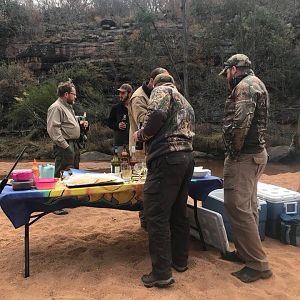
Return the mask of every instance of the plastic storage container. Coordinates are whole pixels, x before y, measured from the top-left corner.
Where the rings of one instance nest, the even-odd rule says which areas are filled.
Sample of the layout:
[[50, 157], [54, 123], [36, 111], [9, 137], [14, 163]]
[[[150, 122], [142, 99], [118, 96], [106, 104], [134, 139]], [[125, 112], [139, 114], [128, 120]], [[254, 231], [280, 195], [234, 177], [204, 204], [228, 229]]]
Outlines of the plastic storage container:
[[210, 176], [211, 174], [211, 170], [209, 169], [203, 169], [203, 167], [194, 167], [194, 169], [193, 176], [196, 177], [201, 177]]
[[58, 179], [52, 178], [37, 178], [39, 179], [35, 179], [35, 183], [36, 189], [43, 190], [51, 189], [55, 188], [55, 187], [57, 180]]
[[31, 169], [15, 169], [17, 170], [13, 170], [11, 174], [13, 180], [17, 182], [20, 181], [27, 181], [32, 180], [33, 176], [33, 173]]
[[[214, 247], [218, 249], [223, 253], [229, 250], [229, 245], [222, 217], [219, 213], [201, 207], [197, 207], [197, 213], [199, 222], [205, 243]], [[194, 216], [194, 206], [187, 204], [187, 212], [190, 224], [190, 234], [196, 238], [200, 239], [196, 224]], [[198, 202], [199, 206], [201, 204]]]
[[32, 188], [33, 184], [33, 180], [31, 179], [32, 180], [22, 181], [14, 181], [14, 180], [11, 182], [13, 190], [17, 191], [24, 190], [28, 190]]
[[[202, 202], [202, 206], [206, 208], [217, 212], [221, 214], [223, 218], [223, 220], [227, 235], [229, 241], [233, 241], [231, 225], [226, 211], [224, 205], [224, 189], [219, 189], [212, 191], [208, 196], [206, 200]], [[259, 212], [259, 225], [258, 227], [261, 240], [265, 240], [265, 232], [267, 216], [267, 203], [263, 200], [259, 199], [259, 205], [260, 203]]]
[[282, 214], [293, 215], [300, 214], [300, 193], [293, 191], [284, 188], [269, 184], [259, 182], [257, 189], [257, 194], [259, 198], [267, 202], [267, 212], [266, 231], [266, 235], [273, 238], [280, 239], [280, 215]]

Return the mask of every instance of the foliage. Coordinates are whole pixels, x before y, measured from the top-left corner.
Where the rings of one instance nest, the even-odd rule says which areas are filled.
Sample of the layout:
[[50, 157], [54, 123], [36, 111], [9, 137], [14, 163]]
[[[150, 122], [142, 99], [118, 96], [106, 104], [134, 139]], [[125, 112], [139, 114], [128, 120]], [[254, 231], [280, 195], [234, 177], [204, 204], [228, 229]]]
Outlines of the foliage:
[[32, 7], [26, 7], [25, 5], [21, 5], [18, 1], [14, 0], [2, 0], [0, 3], [0, 40], [5, 43], [9, 38], [18, 37], [28, 37], [34, 35], [42, 30], [41, 25], [41, 17], [37, 10]]
[[[23, 94], [23, 97], [18, 98], [9, 116], [10, 120], [9, 129], [18, 128], [20, 129], [29, 128], [33, 126], [45, 129], [46, 127], [47, 110], [55, 98], [56, 96], [56, 83], [53, 79], [40, 84], [30, 87], [27, 92]], [[26, 118], [23, 117], [26, 116]]]
[[104, 97], [102, 89], [103, 87], [102, 83], [103, 79], [101, 69], [91, 64], [86, 64], [82, 65], [78, 64], [78, 65], [69, 69], [62, 70], [62, 72], [55, 75], [55, 77], [58, 82], [65, 81], [69, 78], [71, 78], [76, 87], [77, 91], [77, 100], [74, 106], [75, 112], [80, 115], [85, 111], [87, 115], [88, 120], [93, 121], [97, 121], [104, 122], [109, 114], [110, 106], [106, 97]]
[[[300, 96], [300, 88], [298, 83], [300, 78], [300, 58], [295, 51], [295, 35], [293, 26], [289, 22], [293, 14], [291, 7], [295, 8], [296, 2], [289, 0], [279, 1], [275, 0], [271, 2], [266, 0], [205, 0], [201, 1], [193, 1], [194, 16], [196, 24], [198, 25], [198, 32], [197, 36], [201, 39], [197, 54], [206, 59], [202, 69], [203, 81], [209, 85], [218, 81], [217, 75], [221, 68], [221, 63], [234, 53], [245, 53], [250, 57], [256, 74], [264, 81], [271, 95], [271, 110], [279, 109], [279, 105], [288, 106], [290, 102]], [[218, 98], [221, 94], [220, 86], [215, 84], [209, 95], [205, 95], [206, 102], [212, 103], [209, 99]], [[206, 76], [206, 74], [216, 74], [212, 75]], [[204, 93], [202, 89], [200, 93]]]
[[9, 116], [8, 116], [15, 102], [16, 102], [15, 97], [21, 97], [29, 84], [33, 83], [33, 78], [31, 74], [27, 69], [22, 66], [14, 63], [10, 64], [6, 64], [4, 63], [0, 65], [0, 114], [2, 117], [1, 127], [6, 127], [11, 120]]
[[112, 153], [113, 137], [113, 131], [107, 127], [104, 127], [101, 123], [95, 122], [97, 123], [91, 123], [90, 129], [88, 133], [88, 141], [86, 151], [97, 151], [105, 153], [110, 154]]
[[[57, 67], [49, 74], [50, 79], [43, 79], [38, 86], [27, 87], [24, 81], [6, 71], [6, 67], [0, 66], [0, 104], [5, 112], [16, 119], [9, 126], [37, 126], [37, 117], [29, 116], [28, 111], [36, 113], [34, 107], [43, 110], [42, 119], [45, 119], [46, 107], [56, 99], [55, 92], [57, 83], [72, 78], [77, 88], [78, 100], [74, 108], [79, 115], [86, 110], [89, 120], [104, 123], [111, 105], [109, 98], [119, 80], [125, 80], [133, 84], [139, 84], [148, 77], [150, 71], [159, 65], [167, 68], [174, 76], [179, 88], [183, 69], [182, 48], [182, 37], [179, 24], [168, 17], [178, 15], [181, 0], [53, 0], [27, 1], [5, 0], [0, 3], [0, 38], [1, 33], [11, 37], [28, 32], [28, 28], [33, 27], [32, 18], [33, 13], [37, 14], [37, 8], [29, 5], [35, 3], [45, 18], [43, 25], [47, 26], [56, 23], [67, 25], [57, 40], [72, 35], [75, 24], [89, 28], [90, 15], [116, 19], [121, 17], [135, 21], [134, 29], [125, 32], [118, 45], [127, 56], [129, 62], [125, 69], [122, 64], [123, 54], [116, 60], [105, 52], [101, 62], [102, 66], [83, 63], [79, 60], [66, 63], [76, 67]], [[277, 111], [295, 101], [300, 94], [300, 59], [295, 50], [297, 43], [293, 21], [299, 12], [297, 1], [291, 0], [193, 0], [190, 11], [194, 12], [188, 21], [190, 26], [189, 63], [189, 78], [190, 100], [196, 113], [197, 122], [221, 122], [224, 100], [226, 93], [226, 81], [217, 75], [221, 69], [223, 61], [233, 54], [239, 52], [247, 54], [253, 62], [254, 70], [265, 83], [271, 94], [271, 114], [274, 120], [278, 115]], [[22, 113], [29, 117], [26, 122], [22, 122]], [[23, 99], [15, 104], [15, 97]], [[39, 91], [43, 100], [39, 101]], [[4, 75], [1, 79], [1, 67]], [[62, 27], [56, 26], [57, 32]], [[23, 95], [25, 89], [28, 95]], [[41, 101], [45, 104], [41, 108]], [[97, 28], [95, 34], [99, 33]]]
[[[74, 106], [74, 110], [78, 115], [82, 115], [86, 111], [88, 120], [92, 122], [97, 121], [104, 121], [107, 117], [109, 113], [109, 106], [102, 93], [101, 78], [100, 74], [94, 66], [89, 65], [87, 66], [77, 66], [73, 68], [62, 70], [57, 69], [53, 71], [53, 78], [40, 83], [40, 84], [31, 86], [22, 97], [17, 97], [17, 101], [8, 117], [11, 121], [10, 128], [28, 128], [33, 126], [45, 129], [46, 127], [47, 108], [57, 99], [56, 92], [58, 83], [62, 81], [67, 81], [70, 77], [77, 88], [77, 100]], [[26, 114], [26, 119], [23, 118]]]

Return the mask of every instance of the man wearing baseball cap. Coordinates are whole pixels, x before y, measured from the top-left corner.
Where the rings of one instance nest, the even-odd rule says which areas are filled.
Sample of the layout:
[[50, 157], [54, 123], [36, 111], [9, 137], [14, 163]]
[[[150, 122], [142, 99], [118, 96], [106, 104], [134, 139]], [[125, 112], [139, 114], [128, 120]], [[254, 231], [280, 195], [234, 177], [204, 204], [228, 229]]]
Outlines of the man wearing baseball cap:
[[259, 235], [258, 224], [257, 183], [267, 163], [267, 153], [265, 147], [265, 133], [268, 121], [269, 97], [265, 84], [252, 72], [250, 59], [245, 54], [235, 54], [228, 59], [219, 75], [226, 77], [230, 94], [225, 103], [225, 113], [223, 121], [223, 138], [227, 152], [224, 164], [224, 204], [230, 219], [236, 251], [228, 252], [221, 257], [225, 260], [235, 262], [244, 263], [245, 267], [238, 271], [231, 274], [246, 283], [262, 279], [270, 278], [272, 274]]
[[125, 83], [120, 86], [117, 90], [119, 91], [119, 98], [120, 102], [112, 107], [108, 121], [108, 126], [114, 130], [114, 147], [118, 147], [118, 153], [120, 153], [123, 145], [128, 145], [129, 137], [129, 126], [128, 111], [126, 106], [132, 94], [133, 90], [130, 84]]

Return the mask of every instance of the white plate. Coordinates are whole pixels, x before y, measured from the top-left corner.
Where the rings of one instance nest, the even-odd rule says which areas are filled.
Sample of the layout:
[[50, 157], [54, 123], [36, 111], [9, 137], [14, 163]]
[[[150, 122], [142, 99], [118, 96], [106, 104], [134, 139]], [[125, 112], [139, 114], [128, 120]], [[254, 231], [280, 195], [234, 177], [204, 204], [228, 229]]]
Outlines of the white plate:
[[[64, 184], [68, 187], [78, 187], [103, 185], [118, 184], [124, 183], [123, 179], [113, 174], [97, 173], [87, 173], [85, 174], [76, 174], [72, 175], [63, 181]], [[97, 182], [97, 179], [101, 180], [99, 181], [101, 182]]]

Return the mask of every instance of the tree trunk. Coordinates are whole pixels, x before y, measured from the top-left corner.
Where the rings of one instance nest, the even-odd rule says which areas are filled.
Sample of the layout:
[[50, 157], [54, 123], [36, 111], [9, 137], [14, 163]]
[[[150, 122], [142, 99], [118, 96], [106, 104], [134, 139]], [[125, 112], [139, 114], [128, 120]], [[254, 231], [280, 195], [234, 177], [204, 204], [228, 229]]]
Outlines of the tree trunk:
[[182, 24], [183, 22], [183, 56], [184, 64], [183, 68], [184, 84], [184, 96], [187, 98], [189, 98], [188, 79], [188, 33], [187, 26], [186, 7], [186, 0], [181, 0]]

